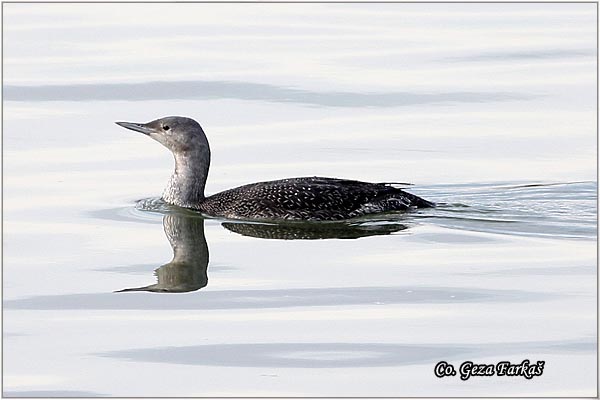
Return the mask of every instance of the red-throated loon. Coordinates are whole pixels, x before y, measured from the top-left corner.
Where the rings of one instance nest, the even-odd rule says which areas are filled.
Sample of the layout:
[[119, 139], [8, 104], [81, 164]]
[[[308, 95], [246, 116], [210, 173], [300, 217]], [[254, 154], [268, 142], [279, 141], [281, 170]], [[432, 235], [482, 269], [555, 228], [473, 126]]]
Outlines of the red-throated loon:
[[184, 117], [171, 116], [144, 123], [116, 122], [120, 126], [146, 134], [166, 147], [173, 153], [175, 160], [175, 169], [162, 196], [166, 202], [177, 206], [198, 210], [210, 216], [249, 220], [277, 220], [328, 221], [348, 219], [368, 214], [392, 211], [402, 211], [415, 208], [434, 207], [433, 203], [384, 183], [370, 183], [344, 179], [317, 177], [307, 177], [293, 178], [248, 184], [205, 197], [204, 191], [210, 164], [210, 150], [208, 141], [202, 128], [195, 120]]

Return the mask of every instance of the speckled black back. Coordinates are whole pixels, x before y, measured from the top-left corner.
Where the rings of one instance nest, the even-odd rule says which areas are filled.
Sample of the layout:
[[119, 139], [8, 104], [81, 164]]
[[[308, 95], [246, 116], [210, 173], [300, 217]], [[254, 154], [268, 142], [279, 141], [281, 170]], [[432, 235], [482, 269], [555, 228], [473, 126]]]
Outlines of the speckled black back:
[[197, 208], [209, 215], [235, 219], [271, 220], [275, 219], [294, 220], [339, 220], [352, 218], [367, 214], [388, 211], [403, 210], [419, 207], [433, 207], [432, 203], [399, 189], [385, 184], [371, 183], [333, 178], [313, 177], [302, 177], [249, 184], [221, 192], [207, 198]]

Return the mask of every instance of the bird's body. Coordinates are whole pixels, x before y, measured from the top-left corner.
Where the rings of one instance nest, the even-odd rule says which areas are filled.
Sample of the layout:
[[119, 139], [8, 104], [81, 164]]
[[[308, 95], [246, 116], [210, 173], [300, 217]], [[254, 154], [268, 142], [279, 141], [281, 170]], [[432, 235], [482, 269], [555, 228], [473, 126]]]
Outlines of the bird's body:
[[175, 160], [175, 170], [163, 194], [163, 198], [166, 202], [182, 207], [198, 210], [210, 216], [244, 220], [276, 220], [331, 221], [353, 218], [368, 214], [392, 211], [405, 211], [410, 209], [435, 206], [430, 202], [385, 183], [370, 183], [336, 178], [310, 177], [293, 178], [248, 184], [205, 197], [204, 191], [210, 163], [210, 149], [205, 135], [199, 124], [192, 119], [181, 117], [167, 117], [144, 124], [118, 122], [121, 126], [144, 133], [163, 144], [173, 152]]
[[353, 218], [368, 214], [389, 211], [404, 211], [411, 208], [433, 206], [433, 204], [402, 190], [386, 184], [377, 184], [343, 179], [319, 177], [300, 177], [249, 184], [221, 192], [208, 197], [198, 205], [197, 209], [210, 215], [234, 219], [275, 219], [309, 221], [318, 220], [329, 221]]

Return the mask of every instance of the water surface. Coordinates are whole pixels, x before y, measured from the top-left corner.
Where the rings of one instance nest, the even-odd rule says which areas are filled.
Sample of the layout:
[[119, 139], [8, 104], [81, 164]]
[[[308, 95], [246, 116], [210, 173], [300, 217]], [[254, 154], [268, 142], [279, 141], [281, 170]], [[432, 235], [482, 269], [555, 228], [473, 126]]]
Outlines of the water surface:
[[[596, 396], [597, 348], [596, 4], [242, 4], [4, 4], [3, 259], [3, 391], [9, 397], [183, 396]], [[164, 115], [187, 115], [200, 121], [213, 148], [208, 194], [250, 182], [296, 176], [331, 176], [373, 181], [414, 183], [407, 190], [436, 202], [439, 207], [408, 213], [393, 213], [328, 224], [258, 224], [207, 218], [163, 204], [159, 198], [174, 163], [168, 151], [146, 137], [119, 128], [112, 121], [148, 121]], [[493, 363], [545, 360], [544, 375], [528, 380], [517, 377], [436, 378], [432, 370], [437, 361]]]

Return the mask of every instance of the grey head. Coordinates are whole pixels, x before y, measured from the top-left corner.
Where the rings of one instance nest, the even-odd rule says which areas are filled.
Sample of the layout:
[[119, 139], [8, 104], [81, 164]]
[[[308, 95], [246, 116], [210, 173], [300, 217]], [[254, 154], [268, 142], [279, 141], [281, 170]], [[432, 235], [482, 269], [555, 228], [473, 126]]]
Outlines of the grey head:
[[128, 129], [145, 134], [162, 144], [174, 153], [186, 152], [198, 149], [206, 145], [207, 143], [206, 137], [199, 123], [190, 118], [177, 116], [169, 116], [146, 123], [120, 122], [116, 122], [116, 124]]
[[210, 163], [210, 148], [205, 134], [201, 127], [195, 120], [185, 117], [171, 116], [145, 123], [119, 122], [115, 123], [125, 128], [145, 134], [165, 146], [173, 153], [175, 160], [175, 170], [170, 179], [166, 188], [163, 193], [163, 199], [168, 203], [187, 208], [197, 208], [204, 199], [204, 191]]

